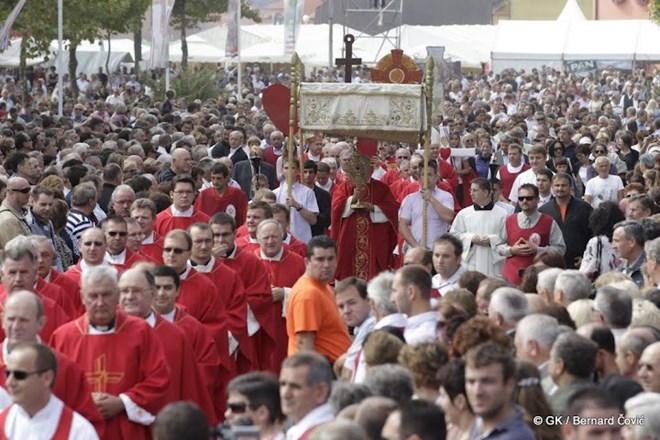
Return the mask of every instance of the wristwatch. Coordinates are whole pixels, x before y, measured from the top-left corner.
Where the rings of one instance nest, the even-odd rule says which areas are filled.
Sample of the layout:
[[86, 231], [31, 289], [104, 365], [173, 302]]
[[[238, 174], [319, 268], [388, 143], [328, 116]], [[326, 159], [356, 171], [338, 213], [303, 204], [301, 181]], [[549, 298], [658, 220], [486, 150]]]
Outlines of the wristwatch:
[[302, 207], [304, 206], [300, 205], [295, 209], [299, 212], [304, 208]]

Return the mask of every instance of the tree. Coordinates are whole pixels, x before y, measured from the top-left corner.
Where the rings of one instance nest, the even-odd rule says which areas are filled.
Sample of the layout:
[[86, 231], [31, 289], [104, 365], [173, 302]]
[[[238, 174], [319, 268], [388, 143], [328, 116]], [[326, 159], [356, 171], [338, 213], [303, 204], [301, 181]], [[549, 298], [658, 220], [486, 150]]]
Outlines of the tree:
[[[200, 23], [218, 21], [221, 14], [227, 12], [228, 0], [176, 0], [172, 13], [171, 25], [181, 31], [181, 42], [182, 58], [181, 65], [182, 69], [187, 69], [188, 59], [187, 34], [188, 30], [196, 28]], [[241, 1], [241, 13], [243, 17], [250, 19], [258, 23], [262, 21], [258, 11], [253, 10], [246, 1]]]
[[651, 20], [660, 25], [660, 0], [651, 0], [649, 3], [649, 15]]

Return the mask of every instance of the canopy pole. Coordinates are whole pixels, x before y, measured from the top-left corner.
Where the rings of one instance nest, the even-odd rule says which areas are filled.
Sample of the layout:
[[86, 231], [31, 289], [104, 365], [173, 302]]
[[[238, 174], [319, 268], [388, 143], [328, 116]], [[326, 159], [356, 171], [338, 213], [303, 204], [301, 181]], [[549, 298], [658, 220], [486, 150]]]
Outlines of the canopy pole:
[[[434, 63], [433, 58], [429, 56], [426, 60], [425, 96], [426, 102], [426, 111], [427, 125], [425, 134], [424, 145], [423, 185], [422, 186], [423, 190], [431, 189], [428, 186], [429, 160], [432, 128], [433, 92], [433, 77]], [[421, 246], [426, 248], [428, 240], [428, 202], [424, 202], [423, 205], [422, 241]]]
[[296, 52], [294, 53], [291, 60], [291, 70], [290, 74], [291, 82], [290, 107], [289, 112], [289, 134], [287, 148], [288, 157], [287, 190], [287, 197], [292, 198], [292, 187], [295, 181], [295, 175], [293, 167], [294, 161], [294, 150], [295, 144], [294, 140], [295, 134], [295, 129], [297, 118], [297, 110], [298, 88], [300, 80], [299, 73], [301, 62]]

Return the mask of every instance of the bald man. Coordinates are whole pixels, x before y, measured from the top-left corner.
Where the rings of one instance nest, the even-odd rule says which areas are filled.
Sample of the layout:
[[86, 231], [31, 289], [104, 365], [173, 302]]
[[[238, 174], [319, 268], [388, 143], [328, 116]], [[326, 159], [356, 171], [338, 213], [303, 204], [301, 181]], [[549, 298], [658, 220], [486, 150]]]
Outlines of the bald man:
[[31, 235], [31, 231], [24, 215], [24, 210], [29, 200], [30, 185], [28, 181], [21, 177], [13, 177], [8, 180], [6, 196], [0, 207], [0, 245], [0, 259], [3, 255], [5, 245], [13, 238], [20, 235]]
[[638, 379], [645, 392], [660, 393], [660, 342], [655, 342], [645, 348], [639, 361]]

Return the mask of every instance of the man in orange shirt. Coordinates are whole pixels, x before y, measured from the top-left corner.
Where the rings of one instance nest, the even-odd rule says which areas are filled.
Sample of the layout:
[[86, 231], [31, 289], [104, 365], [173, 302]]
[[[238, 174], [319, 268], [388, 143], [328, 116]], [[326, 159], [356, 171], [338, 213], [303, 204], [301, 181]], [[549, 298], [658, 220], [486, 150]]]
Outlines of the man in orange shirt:
[[340, 316], [336, 305], [333, 291], [328, 283], [333, 279], [337, 266], [337, 250], [335, 242], [325, 236], [317, 236], [308, 241], [305, 262], [306, 268], [305, 273], [293, 286], [287, 303], [287, 334], [289, 339], [288, 348], [289, 356], [300, 351], [315, 351], [329, 359], [332, 364], [337, 358], [347, 351], [351, 343], [347, 328]]

